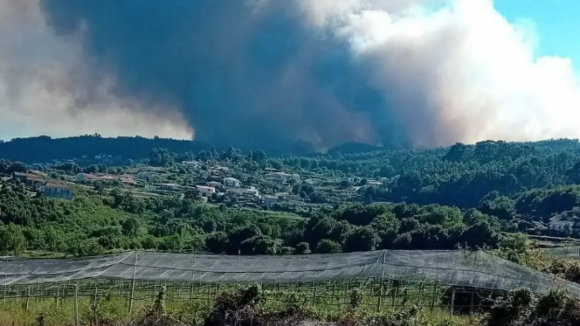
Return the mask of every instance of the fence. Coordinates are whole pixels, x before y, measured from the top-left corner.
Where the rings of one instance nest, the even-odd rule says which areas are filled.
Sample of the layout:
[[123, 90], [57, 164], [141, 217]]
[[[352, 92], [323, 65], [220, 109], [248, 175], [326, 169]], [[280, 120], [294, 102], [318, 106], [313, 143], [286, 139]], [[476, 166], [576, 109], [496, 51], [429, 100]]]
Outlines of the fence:
[[[311, 311], [327, 315], [340, 314], [353, 305], [353, 299], [360, 298], [356, 305], [361, 309], [378, 312], [412, 305], [430, 310], [442, 309], [451, 313], [473, 313], [489, 307], [492, 303], [489, 299], [504, 293], [499, 291], [470, 288], [451, 287], [437, 284], [415, 283], [406, 283], [384, 279], [356, 279], [351, 280], [305, 283], [273, 283], [261, 284], [260, 289], [264, 304], [270, 308], [282, 309], [292, 304], [298, 305]], [[12, 312], [17, 310], [32, 317], [53, 309], [68, 309], [70, 318], [78, 326], [81, 316], [90, 315], [94, 307], [103, 300], [113, 302], [121, 308], [126, 316], [130, 316], [145, 307], [151, 306], [157, 297], [159, 292], [164, 289], [169, 307], [194, 307], [193, 314], [208, 311], [218, 295], [225, 291], [231, 290], [247, 285], [190, 283], [173, 282], [169, 283], [138, 281], [134, 282], [111, 280], [86, 280], [75, 283], [62, 283], [4, 286], [0, 302], [0, 309]]]
[[37, 313], [36, 307], [46, 310], [46, 306], [58, 308], [67, 304], [77, 324], [81, 315], [90, 314], [91, 307], [101, 300], [109, 300], [129, 316], [138, 308], [151, 303], [164, 285], [167, 289], [168, 303], [204, 307], [211, 305], [217, 294], [225, 290], [249, 284], [259, 284], [266, 303], [274, 308], [292, 303], [323, 312], [342, 311], [350, 305], [353, 295], [361, 295], [361, 307], [378, 311], [412, 304], [430, 309], [444, 308], [452, 312], [471, 312], [491, 304], [485, 299], [507, 291], [525, 287], [535, 292], [544, 294], [555, 288], [565, 289], [573, 296], [580, 297], [580, 286], [510, 262], [484, 252], [450, 251], [385, 251], [324, 255], [280, 256], [224, 256], [131, 252], [114, 255], [77, 259], [6, 259], [1, 262], [0, 283], [0, 310], [19, 308], [27, 314]]

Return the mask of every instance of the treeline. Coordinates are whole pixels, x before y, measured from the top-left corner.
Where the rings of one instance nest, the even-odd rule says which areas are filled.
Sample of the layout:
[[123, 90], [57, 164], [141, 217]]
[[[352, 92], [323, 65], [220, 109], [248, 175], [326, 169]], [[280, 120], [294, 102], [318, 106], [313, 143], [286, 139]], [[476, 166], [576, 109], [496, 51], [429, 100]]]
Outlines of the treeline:
[[152, 148], [165, 148], [173, 152], [198, 152], [209, 147], [202, 143], [195, 141], [158, 138], [151, 139], [142, 137], [127, 137], [105, 138], [98, 135], [83, 135], [85, 136], [62, 138], [53, 138], [45, 136], [26, 138], [17, 138], [7, 142], [0, 142], [0, 158], [28, 163], [42, 163], [60, 160], [80, 159], [84, 157], [92, 158], [97, 155], [103, 154], [126, 159], [134, 159], [147, 158]]

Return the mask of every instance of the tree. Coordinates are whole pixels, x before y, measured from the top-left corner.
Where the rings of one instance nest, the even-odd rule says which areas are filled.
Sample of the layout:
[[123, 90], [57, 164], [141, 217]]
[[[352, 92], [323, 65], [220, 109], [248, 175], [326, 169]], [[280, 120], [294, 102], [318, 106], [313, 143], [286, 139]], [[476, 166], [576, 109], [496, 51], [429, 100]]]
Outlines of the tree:
[[309, 220], [307, 225], [305, 229], [304, 236], [305, 240], [309, 243], [314, 247], [322, 239], [326, 239], [341, 240], [332, 236], [336, 234], [334, 232], [338, 225], [338, 222], [331, 218], [327, 217], [314, 217]]
[[380, 248], [388, 248], [393, 242], [397, 235], [400, 223], [399, 222], [394, 214], [390, 212], [388, 212], [378, 216], [374, 218], [370, 225], [370, 227], [374, 229], [380, 239]]
[[252, 158], [254, 161], [261, 162], [265, 161], [267, 157], [266, 153], [262, 150], [258, 150], [258, 151], [251, 153], [253, 154]]
[[326, 239], [322, 239], [318, 244], [316, 251], [318, 253], [325, 254], [334, 253], [338, 253], [342, 252], [342, 246], [338, 243], [331, 240]]
[[211, 252], [217, 254], [221, 254], [225, 252], [228, 244], [228, 235], [224, 232], [215, 232], [210, 234], [206, 237], [205, 242], [206, 248]]
[[450, 148], [448, 152], [443, 158], [443, 159], [455, 162], [460, 161], [469, 153], [470, 147], [462, 143], [457, 143], [451, 147]]
[[149, 156], [149, 164], [153, 166], [168, 166], [172, 164], [174, 160], [173, 156], [171, 154], [167, 149], [163, 148], [154, 148], [150, 151]]
[[367, 227], [355, 227], [348, 233], [343, 247], [345, 252], [367, 251], [371, 251], [376, 249], [376, 247], [380, 240], [378, 236], [374, 230], [370, 227], [366, 226]]
[[8, 254], [10, 253], [14, 254], [18, 254], [23, 251], [26, 247], [26, 240], [21, 228], [11, 223], [6, 226], [0, 226], [0, 252], [4, 254]]
[[491, 226], [487, 221], [483, 221], [475, 224], [469, 227], [461, 236], [462, 244], [467, 244], [471, 248], [483, 248], [484, 246], [488, 246], [493, 248], [497, 246], [499, 242], [499, 234]]
[[88, 239], [71, 248], [74, 254], [79, 257], [86, 256], [95, 256], [100, 255], [104, 253], [104, 248], [98, 243], [97, 239]]
[[242, 242], [240, 248], [242, 254], [247, 255], [261, 255], [276, 254], [280, 246], [280, 241], [272, 238], [266, 235], [257, 235]]
[[505, 220], [509, 220], [513, 219], [516, 213], [515, 205], [515, 201], [505, 196], [501, 196], [496, 190], [482, 199], [479, 209], [482, 213], [490, 215], [496, 216], [501, 219]]
[[82, 168], [76, 163], [72, 162], [65, 162], [67, 163], [63, 163], [55, 167], [55, 169], [63, 171], [70, 174], [76, 174], [82, 172]]
[[136, 218], [135, 217], [131, 217], [124, 221], [122, 225], [122, 229], [123, 235], [134, 238], [140, 236], [142, 232], [142, 225], [140, 221]]
[[100, 172], [99, 166], [95, 164], [89, 166], [84, 168], [83, 171], [83, 172], [88, 173], [96, 173]]
[[6, 171], [9, 175], [10, 174], [18, 172], [23, 173], [27, 172], [27, 168], [25, 164], [20, 162], [15, 162], [8, 167]]
[[247, 226], [238, 227], [232, 230], [228, 234], [228, 244], [226, 250], [228, 254], [237, 254], [242, 249], [241, 246], [243, 242], [249, 239], [263, 234], [261, 231], [256, 225], [251, 225]]

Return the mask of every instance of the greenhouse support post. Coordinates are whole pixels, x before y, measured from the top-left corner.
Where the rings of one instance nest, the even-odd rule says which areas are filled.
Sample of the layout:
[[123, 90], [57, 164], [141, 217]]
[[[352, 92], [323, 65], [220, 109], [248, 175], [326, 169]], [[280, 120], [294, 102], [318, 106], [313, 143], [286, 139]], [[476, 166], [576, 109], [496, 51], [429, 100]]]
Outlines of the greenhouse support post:
[[129, 299], [129, 303], [128, 312], [130, 316], [132, 313], [133, 304], [134, 298], [135, 280], [137, 264], [137, 252], [134, 252], [134, 257], [133, 274], [131, 284], [130, 295]]
[[30, 298], [31, 290], [30, 286], [28, 286], [27, 289], [26, 299], [25, 308], [25, 312], [27, 313], [29, 309]]
[[473, 311], [475, 302], [474, 303], [475, 299], [475, 288], [472, 288], [471, 294], [470, 307], [470, 315], [473, 315]]
[[313, 284], [313, 292], [312, 307], [314, 308], [316, 305], [317, 286], [316, 284], [317, 283]]
[[397, 287], [395, 287], [394, 280], [391, 280], [391, 288], [392, 294], [391, 292], [392, 298], [392, 307], [395, 307], [396, 301], [397, 291]]
[[381, 278], [379, 286], [379, 292], [377, 302], [377, 312], [381, 312], [380, 311], [382, 304], [383, 290], [384, 282], [382, 278]]
[[431, 306], [430, 308], [432, 312], [434, 309], [436, 298], [437, 289], [437, 285], [436, 282], [433, 286], [433, 291], [431, 301]]
[[451, 315], [455, 314], [454, 313], [455, 297], [456, 292], [455, 288], [453, 288], [451, 297], [450, 310]]
[[74, 294], [75, 298], [74, 305], [74, 310], [75, 326], [79, 326], [80, 325], [79, 318], [79, 309], [78, 294], [79, 286], [77, 283], [75, 286], [75, 290]]
[[57, 285], [56, 290], [55, 299], [56, 307], [59, 308], [60, 302], [59, 298], [60, 292], [60, 285], [61, 284]]

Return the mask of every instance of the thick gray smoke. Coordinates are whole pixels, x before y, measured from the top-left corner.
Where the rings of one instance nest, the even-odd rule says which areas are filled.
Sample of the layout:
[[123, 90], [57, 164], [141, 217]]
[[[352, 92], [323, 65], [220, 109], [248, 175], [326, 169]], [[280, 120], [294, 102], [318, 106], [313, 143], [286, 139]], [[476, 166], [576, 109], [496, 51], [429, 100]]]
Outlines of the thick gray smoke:
[[181, 112], [168, 107], [143, 112], [141, 108], [151, 106], [135, 96], [119, 96], [113, 93], [114, 81], [109, 76], [99, 73], [99, 69], [92, 69], [90, 61], [85, 55], [77, 36], [72, 35], [66, 39], [58, 36], [47, 24], [38, 0], [0, 0], [0, 139], [43, 134], [58, 136], [66, 136], [90, 133], [100, 133], [107, 136], [127, 135], [160, 136], [183, 138], [190, 138], [192, 134], [191, 127], [183, 121]]
[[[527, 24], [510, 24], [494, 9], [491, 0], [450, 0], [445, 4], [433, 5], [431, 1], [385, 0], [181, 0], [172, 1], [140, 0], [91, 1], [43, 0], [40, 9], [42, 16], [34, 18], [48, 41], [48, 51], [38, 51], [42, 59], [60, 65], [58, 78], [44, 83], [67, 95], [67, 116], [74, 121], [84, 121], [78, 116], [100, 117], [99, 126], [108, 126], [113, 133], [119, 126], [106, 124], [120, 115], [136, 117], [126, 122], [141, 121], [141, 126], [131, 130], [190, 136], [194, 128], [196, 138], [218, 144], [273, 148], [288, 147], [299, 141], [306, 141], [321, 149], [347, 141], [420, 146], [434, 146], [492, 138], [524, 140], [578, 135], [577, 122], [580, 93], [569, 60], [561, 58], [534, 58], [534, 34]], [[38, 0], [23, 0], [31, 7], [38, 7]], [[1, 7], [11, 7], [8, 0], [0, 0]], [[24, 62], [38, 59], [18, 58], [11, 61]], [[9, 24], [27, 24], [19, 20]], [[35, 79], [44, 80], [41, 73]]]

